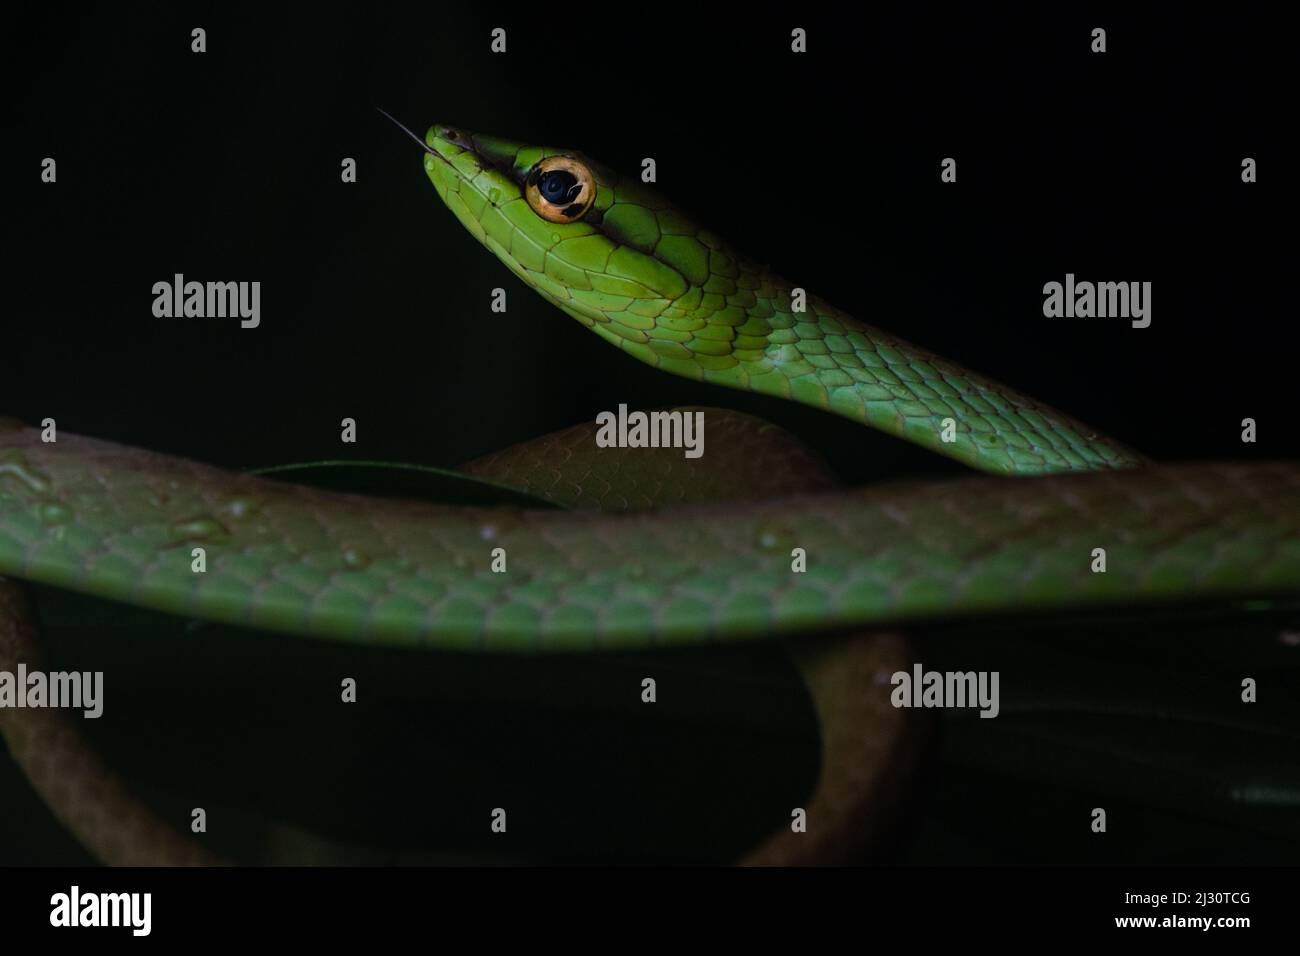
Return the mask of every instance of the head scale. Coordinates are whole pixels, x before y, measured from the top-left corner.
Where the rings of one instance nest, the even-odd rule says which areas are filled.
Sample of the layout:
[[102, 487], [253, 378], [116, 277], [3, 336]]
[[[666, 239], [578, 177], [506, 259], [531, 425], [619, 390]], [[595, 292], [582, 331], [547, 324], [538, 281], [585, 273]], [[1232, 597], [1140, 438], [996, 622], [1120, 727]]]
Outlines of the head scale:
[[737, 292], [737, 278], [753, 269], [638, 179], [619, 175], [575, 150], [539, 147], [438, 124], [426, 133], [424, 167], [439, 196], [464, 226], [528, 284], [574, 318], [636, 356], [659, 366], [674, 358], [695, 359], [683, 348], [682, 336], [691, 324], [742, 324], [743, 311], [731, 315], [725, 297]]

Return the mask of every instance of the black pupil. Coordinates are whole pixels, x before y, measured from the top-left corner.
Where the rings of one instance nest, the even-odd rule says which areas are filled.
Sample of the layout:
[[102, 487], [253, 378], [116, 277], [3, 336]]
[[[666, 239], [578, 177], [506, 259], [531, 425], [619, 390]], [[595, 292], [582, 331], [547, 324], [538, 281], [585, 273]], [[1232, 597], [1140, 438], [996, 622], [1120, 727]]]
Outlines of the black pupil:
[[553, 170], [544, 174], [539, 181], [538, 188], [542, 197], [552, 204], [558, 205], [570, 203], [576, 198], [581, 188], [575, 176], [570, 172], [563, 170]]

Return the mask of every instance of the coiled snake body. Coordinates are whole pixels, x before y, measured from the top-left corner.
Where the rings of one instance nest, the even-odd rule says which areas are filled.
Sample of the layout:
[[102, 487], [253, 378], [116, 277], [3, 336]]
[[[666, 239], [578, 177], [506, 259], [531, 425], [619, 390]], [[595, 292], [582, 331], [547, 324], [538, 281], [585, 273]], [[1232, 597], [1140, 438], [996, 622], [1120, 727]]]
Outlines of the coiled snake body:
[[[779, 835], [754, 854], [761, 861], [827, 859], [876, 828], [911, 755], [906, 721], [885, 705], [872, 676], [906, 662], [905, 644], [889, 630], [921, 619], [1300, 594], [1300, 467], [1293, 463], [1157, 466], [1067, 416], [866, 325], [750, 262], [636, 180], [622, 178], [577, 152], [539, 148], [437, 126], [426, 136], [424, 167], [440, 198], [473, 235], [542, 296], [629, 355], [674, 374], [821, 407], [933, 449], [994, 476], [845, 491], [789, 435], [746, 416], [706, 409], [709, 449], [699, 462], [684, 461], [679, 450], [596, 449], [588, 425], [468, 465], [468, 474], [507, 482], [577, 511], [453, 507], [357, 497], [282, 484], [93, 439], [62, 435], [52, 444], [16, 422], [0, 425], [0, 573], [184, 615], [340, 640], [497, 652], [589, 651], [771, 636], [804, 637], [870, 629], [874, 637], [808, 644], [801, 655], [824, 728], [824, 765], [805, 840]], [[53, 808], [94, 851], [113, 862], [193, 862], [213, 859], [142, 808], [58, 717], [0, 709], [9, 746]], [[0, 667], [34, 658], [33, 631], [14, 583], [0, 581]], [[1091, 573], [1090, 556], [1099, 546], [1108, 552], [1108, 573]], [[506, 574], [489, 568], [494, 547], [510, 556]], [[206, 571], [194, 573], [194, 548], [206, 552]], [[806, 571], [791, 569], [796, 548], [806, 556]]]

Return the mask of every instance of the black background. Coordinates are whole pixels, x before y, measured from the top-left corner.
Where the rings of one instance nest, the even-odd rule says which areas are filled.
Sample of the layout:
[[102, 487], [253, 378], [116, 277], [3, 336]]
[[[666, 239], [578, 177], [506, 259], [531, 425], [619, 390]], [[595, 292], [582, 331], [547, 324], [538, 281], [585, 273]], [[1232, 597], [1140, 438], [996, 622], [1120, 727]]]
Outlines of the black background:
[[[849, 481], [964, 473], [959, 465], [812, 409], [668, 377], [619, 353], [526, 290], [440, 206], [414, 146], [374, 111], [381, 105], [419, 131], [438, 121], [540, 144], [573, 145], [625, 172], [654, 156], [662, 192], [740, 248], [855, 315], [1045, 400], [1160, 460], [1296, 457], [1292, 260], [1284, 257], [1283, 31], [1248, 8], [1204, 17], [1182, 8], [1143, 17], [1081, 5], [1053, 13], [822, 11], [803, 4], [722, 8], [550, 4], [521, 7], [463, 4], [249, 8], [152, 5], [26, 10], [9, 30], [13, 129], [7, 132], [10, 249], [0, 375], [0, 413], [239, 468], [350, 455], [448, 466], [618, 406], [725, 404], [783, 423], [823, 452]], [[626, 801], [672, 802], [644, 780], [735, 787], [716, 806], [748, 803], [751, 783], [776, 807], [809, 781], [811, 725], [780, 656], [678, 661], [692, 676], [689, 731], [651, 731], [603, 697], [620, 668], [634, 681], [640, 661], [573, 677], [561, 697], [617, 713], [594, 731], [590, 713], [537, 714], [546, 706], [500, 687], [551, 687], [556, 669], [503, 677], [494, 664], [422, 660], [241, 634], [205, 642], [140, 637], [136, 622], [76, 606], [51, 655], [119, 663], [132, 646], [139, 687], [103, 745], [147, 784], [274, 816], [364, 843], [438, 845], [494, 793], [496, 764], [472, 770], [476, 743], [442, 739], [472, 703], [495, 748], [523, 766], [506, 779], [546, 792], [539, 806], [562, 807], [606, 785], [596, 828], [575, 846], [525, 849], [544, 858], [725, 858], [763, 829], [764, 809], [720, 836], [709, 819], [626, 836]], [[1244, 825], [1127, 795], [1134, 816], [1103, 851], [1061, 816], [1099, 800], [1087, 760], [1047, 781], [976, 760], [990, 745], [977, 738], [945, 756], [896, 858], [920, 861], [1278, 861], [1295, 853]], [[1070, 698], [1068, 680], [1106, 682], [1115, 657], [1092, 643], [1104, 632], [1142, 673], [1226, 673], [1230, 695], [1243, 659], [1297, 677], [1270, 624], [1230, 636], [1084, 624], [1036, 659], [1044, 634], [985, 635], [980, 666], [1020, 667], [1047, 697]], [[1138, 331], [1121, 319], [1044, 319], [1041, 286], [1069, 272], [1082, 279], [1153, 282], [1153, 325]], [[179, 271], [193, 279], [262, 281], [262, 323], [153, 318], [151, 285]], [[6, 862], [77, 862], [83, 858], [28, 793], [9, 819]], [[359, 674], [387, 702], [354, 724], [317, 705], [341, 672]], [[731, 723], [707, 733], [720, 673], [739, 688]], [[613, 785], [604, 776], [610, 752], [661, 748]], [[758, 721], [763, 742], [726, 739], [724, 729]], [[360, 443], [338, 444], [341, 417], [358, 419]], [[1023, 766], [1043, 756], [1017, 741], [1003, 752]], [[809, 54], [788, 52], [793, 25], [809, 30]], [[488, 51], [493, 26], [508, 29], [508, 55]], [[58, 159], [58, 185], [39, 182], [42, 157]], [[1242, 157], [1258, 159], [1260, 183], [1241, 183]], [[1092, 27], [1108, 29], [1108, 53], [1090, 53]], [[190, 53], [191, 27], [207, 29], [208, 53]], [[1240, 443], [1242, 418], [1259, 421], [1258, 444]], [[488, 311], [493, 287], [507, 288], [509, 312]], [[340, 183], [341, 158], [357, 159], [359, 182]], [[958, 183], [940, 183], [939, 162], [957, 158]], [[559, 785], [584, 764], [596, 780]], [[1220, 737], [1220, 751], [1250, 752], [1237, 738]], [[673, 748], [690, 736], [700, 753], [685, 758]], [[451, 775], [475, 796], [446, 796]], [[943, 660], [943, 635], [924, 659]]]
[[[738, 13], [704, 8], [606, 8], [347, 5], [229, 13], [225, 4], [194, 12], [167, 3], [126, 15], [114, 4], [23, 25], [10, 36], [23, 56], [11, 186], [20, 198], [5, 347], [6, 412], [33, 420], [52, 413], [66, 428], [242, 466], [338, 452], [338, 420], [347, 414], [360, 422], [359, 454], [449, 465], [615, 407], [710, 401], [757, 411], [810, 437], [851, 479], [960, 469], [892, 439], [807, 409], [667, 377], [616, 352], [529, 292], [447, 214], [423, 173], [419, 151], [373, 110], [380, 104], [420, 132], [438, 120], [531, 142], [574, 145], [626, 172], [655, 156], [661, 191], [735, 244], [853, 314], [1041, 398], [1160, 459], [1293, 456], [1300, 440], [1288, 414], [1294, 366], [1280, 243], [1279, 71], [1268, 23], [1246, 9], [1204, 18], [1185, 10], [1140, 21], [1113, 12], [853, 14], [777, 6]], [[261, 280], [263, 325], [153, 318], [151, 286], [178, 271], [196, 279]], [[1045, 320], [1041, 287], [1071, 271], [1081, 279], [1153, 282], [1153, 326], [1136, 331], [1121, 320]], [[489, 53], [488, 32], [497, 24], [510, 30], [507, 56]], [[810, 53], [789, 53], [789, 24], [809, 29]], [[1260, 421], [1259, 445], [1242, 448], [1240, 419]], [[39, 183], [39, 160], [58, 159], [58, 185]], [[1240, 182], [1241, 157], [1258, 159], [1261, 183]], [[1108, 53], [1090, 54], [1090, 29], [1108, 27]], [[189, 29], [208, 29], [208, 53], [190, 53]], [[487, 310], [494, 286], [509, 291], [507, 315]], [[342, 157], [358, 160], [359, 183], [340, 183]], [[958, 159], [958, 183], [939, 182], [939, 161]]]

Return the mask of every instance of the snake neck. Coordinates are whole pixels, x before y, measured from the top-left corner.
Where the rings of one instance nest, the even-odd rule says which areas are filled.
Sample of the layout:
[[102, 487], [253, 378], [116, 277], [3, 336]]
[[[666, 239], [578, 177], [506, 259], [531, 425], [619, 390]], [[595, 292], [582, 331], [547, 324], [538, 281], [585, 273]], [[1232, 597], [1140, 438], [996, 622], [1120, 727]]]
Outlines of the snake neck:
[[860, 321], [719, 244], [708, 251], [708, 273], [682, 279], [685, 287], [631, 299], [566, 287], [539, 290], [558, 307], [628, 354], [663, 371], [705, 382], [782, 398], [829, 411], [920, 445], [989, 473], [1028, 475], [1134, 467], [1146, 463], [1140, 455], [1069, 416], [1012, 389]]

